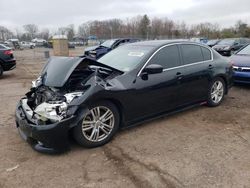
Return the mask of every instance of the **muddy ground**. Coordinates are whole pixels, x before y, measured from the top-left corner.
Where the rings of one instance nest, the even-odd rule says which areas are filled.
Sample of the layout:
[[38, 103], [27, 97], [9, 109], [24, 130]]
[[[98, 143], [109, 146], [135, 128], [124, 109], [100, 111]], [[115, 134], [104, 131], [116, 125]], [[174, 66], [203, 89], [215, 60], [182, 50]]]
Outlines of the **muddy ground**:
[[[6, 72], [0, 81], [0, 187], [99, 187], [107, 187], [111, 188], [126, 187], [195, 187], [199, 188], [206, 187], [235, 187], [239, 188], [250, 187], [250, 87], [244, 86], [239, 86], [232, 88], [222, 105], [216, 108], [200, 107], [168, 117], [153, 121], [134, 128], [119, 132], [112, 142], [102, 147], [94, 149], [85, 149], [72, 142], [71, 150], [65, 154], [50, 156], [33, 151], [29, 145], [21, 139], [15, 127], [14, 111], [18, 99], [28, 91], [31, 82], [36, 76], [45, 62], [43, 49], [16, 51], [17, 68], [10, 72]], [[71, 50], [71, 55], [82, 54], [82, 49]]]

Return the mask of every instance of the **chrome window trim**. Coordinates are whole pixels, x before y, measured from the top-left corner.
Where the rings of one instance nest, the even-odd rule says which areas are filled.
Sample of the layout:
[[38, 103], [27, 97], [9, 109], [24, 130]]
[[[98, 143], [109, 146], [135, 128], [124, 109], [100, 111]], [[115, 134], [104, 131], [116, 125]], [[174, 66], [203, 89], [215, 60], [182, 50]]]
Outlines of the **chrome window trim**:
[[179, 66], [165, 69], [163, 69], [164, 73], [166, 71], [180, 68], [194, 65], [203, 63], [210, 62], [214, 60], [212, 49], [211, 49], [204, 45], [196, 43], [182, 42], [177, 42], [179, 43], [175, 43], [167, 44], [159, 48], [151, 55], [143, 66], [140, 70], [137, 75], [137, 77], [139, 77], [143, 70], [154, 56], [158, 52], [162, 49], [169, 46], [178, 45], [183, 45], [181, 44], [186, 45], [184, 44], [191, 45], [189, 44], [194, 45], [196, 45], [202, 47], [203, 47], [209, 50], [211, 55], [211, 59], [209, 60], [197, 62], [189, 64]]

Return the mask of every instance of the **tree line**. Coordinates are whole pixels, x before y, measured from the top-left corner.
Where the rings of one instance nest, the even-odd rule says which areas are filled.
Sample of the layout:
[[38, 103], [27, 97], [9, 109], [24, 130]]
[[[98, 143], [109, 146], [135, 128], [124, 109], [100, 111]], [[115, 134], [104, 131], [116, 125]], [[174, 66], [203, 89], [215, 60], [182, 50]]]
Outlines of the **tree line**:
[[140, 15], [135, 17], [124, 19], [113, 19], [100, 21], [98, 20], [90, 21], [83, 23], [76, 29], [73, 24], [63, 27], [58, 28], [57, 31], [52, 32], [48, 28], [40, 30], [36, 24], [28, 24], [23, 26], [23, 31], [21, 32], [19, 28], [14, 31], [12, 31], [4, 26], [0, 26], [0, 40], [4, 41], [9, 38], [17, 38], [20, 40], [29, 41], [35, 37], [44, 39], [48, 41], [52, 35], [59, 34], [67, 35], [68, 39], [72, 41], [75, 37], [82, 38], [87, 38], [90, 36], [95, 36], [99, 39], [106, 39], [122, 37], [130, 37], [144, 39], [160, 39], [183, 38], [202, 37], [206, 37], [210, 39], [217, 38], [247, 37], [250, 37], [250, 26], [246, 23], [240, 20], [236, 22], [234, 26], [227, 28], [221, 28], [219, 24], [209, 23], [210, 22], [201, 23], [193, 25], [189, 25], [184, 22], [180, 22], [167, 18], [161, 18], [155, 17], [150, 19], [147, 15]]

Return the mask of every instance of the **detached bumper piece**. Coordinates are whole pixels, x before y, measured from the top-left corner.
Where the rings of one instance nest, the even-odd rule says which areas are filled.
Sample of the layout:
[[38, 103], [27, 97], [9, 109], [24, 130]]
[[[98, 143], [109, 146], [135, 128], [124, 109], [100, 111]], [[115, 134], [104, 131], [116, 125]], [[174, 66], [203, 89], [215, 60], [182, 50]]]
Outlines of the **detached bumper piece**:
[[27, 141], [31, 145], [33, 149], [39, 152], [51, 154], [54, 153], [61, 153], [69, 149], [68, 134], [68, 132], [71, 126], [72, 122], [74, 122], [74, 115], [70, 118], [62, 120], [59, 122], [52, 124], [44, 125], [40, 125], [35, 122], [31, 115], [30, 109], [26, 109], [24, 108], [25, 104], [22, 104], [22, 99], [18, 104], [16, 110], [16, 125], [22, 138]]

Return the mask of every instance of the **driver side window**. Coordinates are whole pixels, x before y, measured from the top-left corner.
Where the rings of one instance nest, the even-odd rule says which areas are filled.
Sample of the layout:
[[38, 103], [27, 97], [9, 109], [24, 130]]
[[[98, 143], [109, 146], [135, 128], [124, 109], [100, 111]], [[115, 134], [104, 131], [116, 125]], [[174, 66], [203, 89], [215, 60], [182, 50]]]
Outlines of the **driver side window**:
[[179, 51], [177, 45], [172, 45], [163, 48], [155, 54], [152, 58], [149, 63], [149, 65], [152, 64], [158, 64], [162, 66], [164, 70], [165, 69], [171, 68], [175, 67], [180, 66], [180, 58]]

